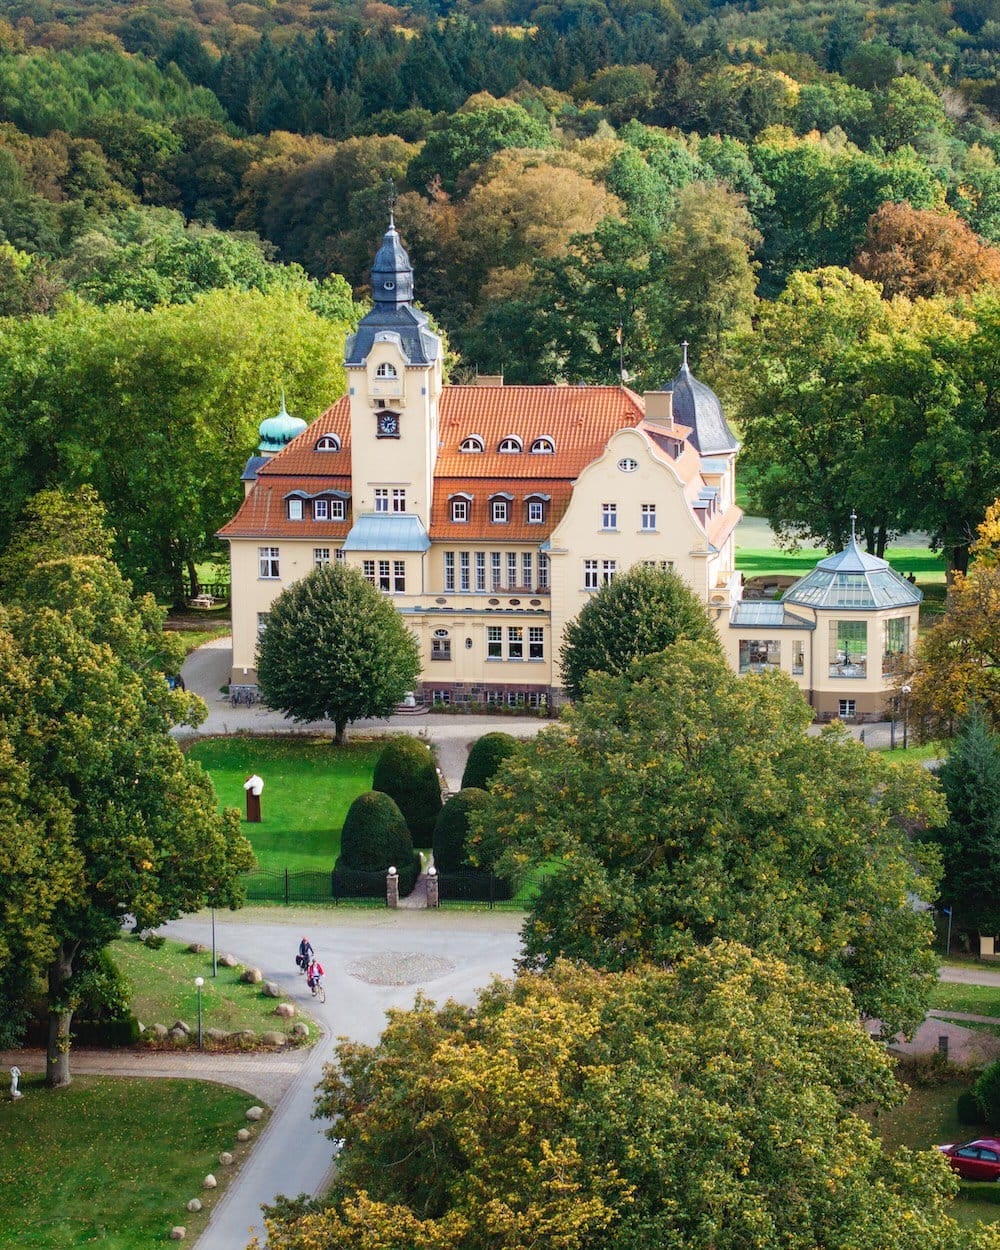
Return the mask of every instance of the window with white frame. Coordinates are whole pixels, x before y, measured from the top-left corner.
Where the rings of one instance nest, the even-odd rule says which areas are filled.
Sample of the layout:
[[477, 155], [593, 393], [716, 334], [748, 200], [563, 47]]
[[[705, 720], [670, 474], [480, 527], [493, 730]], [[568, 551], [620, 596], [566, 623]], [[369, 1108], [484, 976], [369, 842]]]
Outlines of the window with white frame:
[[545, 518], [545, 505], [543, 500], [528, 500], [527, 507], [527, 522], [530, 524], [536, 524], [543, 523]]
[[502, 626], [487, 626], [487, 659], [496, 660], [502, 659]]
[[555, 449], [553, 440], [546, 436], [535, 438], [531, 446], [531, 452], [534, 454], [553, 454]]
[[470, 553], [467, 551], [461, 551], [459, 558], [460, 580], [459, 587], [462, 592], [467, 592], [471, 590], [470, 573]]
[[406, 510], [406, 493], [405, 488], [394, 488], [392, 491], [392, 509], [393, 513], [404, 513]]
[[522, 552], [521, 569], [522, 574], [521, 583], [524, 588], [530, 589], [533, 584], [533, 556], [531, 552]]
[[391, 591], [390, 570], [390, 560], [378, 560], [378, 588], [385, 592]]
[[522, 452], [523, 446], [521, 439], [517, 436], [510, 435], [503, 438], [500, 442], [498, 448], [499, 452], [505, 454], [517, 454]]
[[451, 643], [449, 632], [444, 629], [436, 629], [433, 634], [431, 642], [431, 661], [446, 661], [451, 659]]
[[641, 527], [643, 531], [656, 531], [656, 504], [646, 503], [641, 505]]
[[867, 622], [854, 620], [830, 621], [829, 630], [829, 676], [839, 678], [864, 678], [867, 674]]
[[610, 585], [613, 581], [617, 572], [617, 560], [602, 560], [601, 565], [601, 581], [603, 585]]
[[320, 437], [315, 444], [315, 450], [319, 452], [339, 452], [341, 449], [341, 444], [339, 438], [334, 434], [328, 434]]
[[374, 493], [375, 513], [388, 513], [389, 509], [389, 492], [387, 488], [375, 488]]
[[375, 584], [375, 561], [372, 559], [364, 559], [362, 565], [363, 577], [373, 585]]
[[508, 501], [503, 499], [496, 499], [491, 502], [491, 518], [494, 523], [508, 523], [508, 518], [509, 508]]
[[383, 362], [377, 366], [375, 373], [376, 378], [397, 378], [398, 374], [396, 369], [391, 363]]
[[545, 553], [540, 553], [538, 565], [538, 589], [543, 590], [549, 588], [549, 556]]
[[446, 591], [455, 591], [455, 553], [451, 550], [444, 553], [445, 587]]
[[528, 656], [529, 660], [544, 660], [544, 631], [543, 627], [528, 627]]
[[642, 560], [642, 566], [647, 568], [656, 569], [664, 572], [674, 570], [674, 562], [666, 560]]
[[300, 498], [292, 498], [287, 501], [289, 520], [299, 521], [303, 519], [303, 500]]
[[583, 563], [584, 567], [584, 581], [583, 585], [585, 590], [597, 590], [599, 583], [599, 564], [597, 560], [593, 559], [585, 559]]
[[316, 499], [312, 501], [313, 520], [328, 520], [330, 513], [330, 501], [327, 499]]
[[331, 550], [329, 547], [322, 547], [318, 548], [314, 548], [313, 554], [315, 567], [322, 567], [330, 564]]
[[602, 529], [607, 530], [613, 530], [617, 529], [617, 503], [604, 503], [602, 506]]
[[336, 562], [344, 562], [346, 559], [346, 552], [343, 547], [341, 547], [336, 549], [334, 554]]
[[509, 626], [507, 629], [507, 656], [508, 660], [522, 660], [524, 657], [523, 651], [524, 647], [524, 631], [522, 626]]
[[393, 593], [405, 593], [405, 561], [401, 560], [393, 560]]
[[333, 520], [345, 520], [347, 513], [347, 500], [334, 498], [330, 500], [330, 518]]
[[259, 578], [271, 580], [280, 578], [279, 547], [264, 546], [259, 548]]
[[791, 670], [793, 675], [804, 675], [805, 646], [803, 640], [794, 640], [792, 643], [792, 663]]
[[739, 641], [739, 673], [760, 672], [780, 668], [781, 658], [781, 647], [778, 640], [754, 639]]
[[433, 703], [439, 705], [450, 705], [451, 701], [451, 691], [447, 689], [441, 689], [432, 691]]
[[852, 718], [856, 716], [856, 699], [843, 698], [838, 700], [838, 714], [841, 719]]
[[475, 435], [464, 438], [460, 445], [460, 451], [466, 453], [482, 453], [484, 450], [484, 441], [478, 436]]
[[481, 551], [475, 552], [475, 587], [477, 591], [482, 592], [486, 591], [486, 553]]
[[467, 522], [469, 518], [469, 503], [467, 499], [461, 498], [456, 498], [451, 501], [451, 520], [454, 522]]
[[495, 551], [490, 553], [491, 578], [491, 588], [498, 591], [502, 585], [502, 559], [501, 552]]
[[513, 590], [517, 588], [517, 551], [511, 551], [507, 553], [507, 588]]

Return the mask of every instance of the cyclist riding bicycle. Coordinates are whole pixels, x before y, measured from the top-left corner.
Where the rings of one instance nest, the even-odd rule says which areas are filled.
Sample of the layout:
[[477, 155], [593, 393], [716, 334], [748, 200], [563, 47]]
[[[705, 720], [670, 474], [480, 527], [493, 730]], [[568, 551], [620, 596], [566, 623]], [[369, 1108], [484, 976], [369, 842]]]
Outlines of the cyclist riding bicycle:
[[324, 969], [318, 960], [314, 956], [308, 967], [307, 978], [307, 983], [314, 997], [321, 985]]
[[295, 961], [300, 970], [300, 973], [305, 974], [311, 961], [314, 959], [314, 950], [307, 937], [303, 936], [299, 945], [298, 952]]

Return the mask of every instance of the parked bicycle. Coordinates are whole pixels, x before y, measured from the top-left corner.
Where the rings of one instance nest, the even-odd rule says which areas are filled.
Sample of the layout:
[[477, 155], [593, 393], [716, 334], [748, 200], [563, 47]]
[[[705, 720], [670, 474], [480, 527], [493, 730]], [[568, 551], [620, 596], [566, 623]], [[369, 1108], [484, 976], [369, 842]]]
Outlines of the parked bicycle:
[[259, 702], [259, 695], [257, 691], [248, 687], [232, 687], [230, 693], [230, 701], [232, 706], [244, 705], [251, 706]]

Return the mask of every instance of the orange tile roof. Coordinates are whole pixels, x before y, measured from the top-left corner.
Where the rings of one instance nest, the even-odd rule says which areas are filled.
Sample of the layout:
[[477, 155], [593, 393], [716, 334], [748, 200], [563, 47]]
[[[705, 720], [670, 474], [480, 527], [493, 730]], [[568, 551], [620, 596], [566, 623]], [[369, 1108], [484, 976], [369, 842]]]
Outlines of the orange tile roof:
[[311, 495], [322, 489], [350, 491], [351, 481], [348, 475], [326, 476], [320, 484], [315, 477], [277, 477], [273, 480], [260, 476], [234, 518], [217, 532], [222, 537], [262, 537], [344, 539], [352, 525], [349, 506], [347, 519], [342, 521], [316, 521], [309, 519], [295, 521], [288, 519], [285, 495], [299, 489]]
[[[349, 397], [343, 396], [321, 415], [304, 431], [290, 442], [286, 448], [271, 459], [258, 471], [258, 477], [276, 475], [320, 476], [345, 475], [349, 481], [351, 465], [351, 434]], [[341, 452], [317, 452], [314, 445], [323, 434], [336, 434], [341, 442]]]
[[[450, 540], [506, 542], [541, 542], [548, 537], [567, 509], [572, 492], [572, 481], [556, 479], [535, 479], [529, 482], [500, 478], [492, 479], [444, 478], [436, 476], [430, 535], [433, 540]], [[507, 524], [491, 522], [490, 496], [501, 491], [514, 496], [508, 512], [511, 519]], [[451, 521], [450, 496], [458, 493], [472, 494], [469, 522]], [[528, 523], [526, 497], [536, 494], [549, 495], [543, 523]], [[545, 461], [551, 461], [552, 456], [544, 456]]]

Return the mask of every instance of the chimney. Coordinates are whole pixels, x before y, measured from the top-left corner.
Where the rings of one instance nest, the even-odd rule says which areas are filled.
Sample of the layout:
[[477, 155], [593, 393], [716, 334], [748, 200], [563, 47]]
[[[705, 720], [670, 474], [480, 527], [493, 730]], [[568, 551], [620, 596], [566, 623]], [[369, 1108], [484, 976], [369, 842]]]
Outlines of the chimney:
[[673, 429], [672, 403], [673, 395], [672, 390], [657, 390], [644, 392], [645, 418], [648, 423], [662, 426], [669, 431]]
[[479, 387], [503, 387], [503, 373], [494, 375], [477, 374], [473, 384]]

